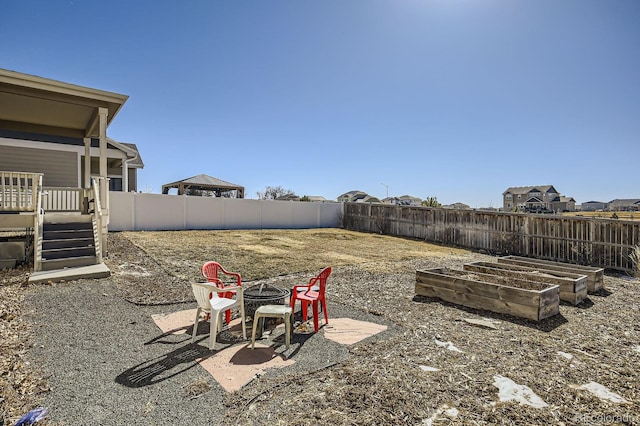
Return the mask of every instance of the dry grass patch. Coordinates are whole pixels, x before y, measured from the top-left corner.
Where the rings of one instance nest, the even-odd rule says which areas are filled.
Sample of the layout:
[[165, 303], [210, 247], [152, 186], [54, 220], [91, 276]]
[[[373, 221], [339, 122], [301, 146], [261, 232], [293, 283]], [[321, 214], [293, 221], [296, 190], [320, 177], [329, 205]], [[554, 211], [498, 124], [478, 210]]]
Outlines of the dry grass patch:
[[605, 212], [577, 211], [579, 212], [565, 212], [561, 214], [566, 216], [594, 218], [609, 219], [630, 220], [640, 220], [640, 212], [613, 212], [609, 211]]
[[464, 253], [466, 251], [429, 244], [425, 242], [375, 234], [368, 234], [336, 229], [303, 229], [297, 230], [215, 231], [122, 232], [120, 236], [131, 241], [153, 258], [163, 262], [163, 266], [169, 274], [191, 280], [200, 279], [200, 268], [206, 261], [216, 260], [228, 269], [240, 272], [246, 281], [250, 281], [301, 272], [316, 271], [326, 266], [361, 265], [375, 269], [379, 264]]

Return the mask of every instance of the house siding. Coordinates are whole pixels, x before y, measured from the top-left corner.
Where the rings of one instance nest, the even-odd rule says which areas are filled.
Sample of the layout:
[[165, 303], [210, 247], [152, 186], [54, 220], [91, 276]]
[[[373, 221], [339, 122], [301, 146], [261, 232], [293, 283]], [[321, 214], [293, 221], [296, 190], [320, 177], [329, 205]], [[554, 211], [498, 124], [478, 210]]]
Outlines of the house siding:
[[76, 153], [67, 151], [57, 151], [9, 146], [0, 146], [0, 170], [19, 172], [30, 172], [43, 173], [43, 186], [66, 187], [78, 187], [78, 157]]

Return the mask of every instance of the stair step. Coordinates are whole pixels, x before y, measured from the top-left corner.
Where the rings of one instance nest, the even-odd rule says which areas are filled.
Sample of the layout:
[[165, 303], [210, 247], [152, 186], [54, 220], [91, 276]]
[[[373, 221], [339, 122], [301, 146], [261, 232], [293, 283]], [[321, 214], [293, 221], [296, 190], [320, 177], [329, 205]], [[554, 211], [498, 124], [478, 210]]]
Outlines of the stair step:
[[89, 215], [75, 215], [53, 214], [46, 213], [44, 221], [42, 235], [41, 258], [41, 268], [44, 272], [60, 269], [82, 267], [96, 264], [96, 251], [92, 221]]
[[60, 259], [42, 260], [41, 267], [42, 271], [48, 271], [60, 269], [71, 268], [82, 266], [87, 266], [92, 265], [96, 263], [96, 256], [82, 256], [80, 257], [76, 257], [66, 258]]
[[63, 248], [44, 250], [42, 252], [42, 259], [47, 260], [67, 258], [81, 257], [88, 256], [95, 256], [95, 248], [92, 246], [86, 246], [84, 247], [77, 247]]
[[44, 225], [52, 223], [58, 224], [61, 223], [67, 223], [92, 222], [92, 216], [87, 214], [77, 214], [73, 213], [71, 214], [67, 213], [53, 212], [46, 212], [44, 216]]
[[46, 240], [72, 239], [77, 238], [93, 238], [93, 229], [87, 230], [56, 230], [58, 231], [44, 230], [43, 233], [43, 239]]
[[44, 231], [51, 231], [72, 230], [92, 230], [92, 222], [64, 222], [60, 223], [54, 222], [50, 222], [48, 223], [44, 223], [43, 228]]
[[81, 247], [94, 246], [94, 240], [93, 235], [92, 237], [76, 238], [54, 239], [44, 239], [43, 237], [42, 248], [43, 250], [47, 250], [64, 248]]
[[79, 279], [96, 279], [105, 278], [110, 276], [110, 271], [103, 262], [99, 264], [95, 264], [56, 270], [54, 269], [45, 271], [33, 272], [29, 278], [29, 283], [45, 283], [50, 281], [54, 282], [65, 281], [69, 281]]

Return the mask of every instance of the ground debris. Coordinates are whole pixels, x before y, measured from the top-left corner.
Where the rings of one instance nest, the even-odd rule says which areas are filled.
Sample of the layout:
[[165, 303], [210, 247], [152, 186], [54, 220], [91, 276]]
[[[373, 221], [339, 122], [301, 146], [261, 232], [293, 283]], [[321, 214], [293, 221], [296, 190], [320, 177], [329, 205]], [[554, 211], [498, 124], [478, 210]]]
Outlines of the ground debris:
[[48, 385], [40, 371], [28, 361], [27, 355], [32, 332], [30, 324], [24, 317], [26, 308], [23, 304], [24, 294], [28, 285], [29, 269], [23, 266], [17, 268], [1, 270], [0, 275], [0, 423], [12, 424], [28, 411], [38, 404], [40, 395], [48, 390]]
[[[495, 260], [492, 256], [460, 251], [409, 258], [348, 264], [365, 250], [358, 245], [349, 252], [347, 246], [325, 250], [322, 254], [337, 259], [327, 290], [328, 304], [339, 303], [354, 310], [374, 312], [397, 329], [383, 338], [366, 339], [349, 347], [349, 358], [338, 364], [327, 363], [312, 371], [283, 372], [277, 375], [265, 374], [240, 390], [226, 396], [222, 425], [249, 424], [387, 424], [391, 425], [426, 424], [430, 419], [435, 424], [580, 424], [580, 418], [625, 418], [639, 423], [640, 375], [637, 369], [640, 315], [637, 282], [606, 275], [604, 284], [610, 294], [589, 296], [590, 303], [574, 306], [560, 305], [560, 314], [539, 323], [457, 305], [431, 298], [415, 297], [415, 271], [439, 267], [455, 268], [467, 262]], [[280, 238], [295, 249], [286, 254], [270, 252], [260, 261], [250, 261], [245, 252], [267, 251], [252, 239], [250, 248], [239, 233], [219, 234], [204, 244], [190, 239], [194, 233], [174, 234], [154, 240], [156, 233], [136, 233], [136, 245], [119, 233], [109, 233], [110, 264], [120, 296], [135, 303], [170, 303], [192, 298], [189, 280], [197, 281], [202, 259], [220, 259], [233, 270], [243, 266], [261, 268], [247, 273], [247, 286], [261, 280], [288, 289], [297, 284], [305, 284], [320, 268], [309, 262], [316, 252], [300, 249], [292, 231]], [[29, 327], [21, 321], [26, 316], [21, 303], [28, 271], [18, 271], [16, 276], [3, 273], [0, 288], [0, 363], [0, 408], [5, 424], [12, 424], [20, 415], [37, 405], [38, 396], [49, 387], [36, 367], [28, 363]], [[549, 407], [537, 408], [512, 402], [497, 402], [494, 376], [500, 375], [531, 388]], [[616, 404], [570, 385], [596, 382], [624, 398], [629, 404]], [[461, 317], [477, 321], [499, 322], [499, 331], [485, 327], [461, 326]], [[196, 383], [184, 389], [185, 395], [204, 398], [213, 393]], [[464, 353], [445, 350], [433, 342], [454, 342]], [[329, 231], [315, 231], [310, 235], [333, 244]], [[274, 274], [274, 262], [287, 262], [287, 270]], [[274, 232], [254, 234], [265, 239], [278, 237]], [[346, 240], [361, 243], [357, 236], [345, 232]], [[298, 253], [308, 255], [292, 267]], [[419, 366], [428, 366], [440, 371], [425, 371]]]

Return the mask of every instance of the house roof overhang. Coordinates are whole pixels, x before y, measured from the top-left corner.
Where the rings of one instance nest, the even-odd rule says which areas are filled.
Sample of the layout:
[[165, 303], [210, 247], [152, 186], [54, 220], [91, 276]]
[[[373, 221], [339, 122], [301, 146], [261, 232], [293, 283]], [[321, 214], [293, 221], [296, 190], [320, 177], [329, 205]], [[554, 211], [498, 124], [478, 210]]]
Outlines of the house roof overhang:
[[126, 95], [80, 86], [8, 70], [0, 69], [0, 128], [12, 130], [72, 137], [99, 137], [99, 129], [98, 108], [105, 108], [107, 112], [107, 126], [115, 117], [128, 98]]

